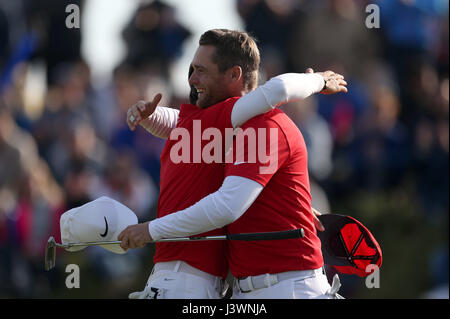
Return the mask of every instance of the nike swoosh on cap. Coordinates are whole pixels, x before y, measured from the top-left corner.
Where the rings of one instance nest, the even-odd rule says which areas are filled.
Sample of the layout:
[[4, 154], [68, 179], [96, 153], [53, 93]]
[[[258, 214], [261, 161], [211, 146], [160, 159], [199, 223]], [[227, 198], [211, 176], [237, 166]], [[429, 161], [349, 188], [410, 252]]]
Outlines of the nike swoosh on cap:
[[108, 232], [108, 223], [106, 218], [104, 215], [104, 218], [106, 226], [105, 232], [102, 234], [99, 235], [102, 237], [106, 237], [106, 236]]

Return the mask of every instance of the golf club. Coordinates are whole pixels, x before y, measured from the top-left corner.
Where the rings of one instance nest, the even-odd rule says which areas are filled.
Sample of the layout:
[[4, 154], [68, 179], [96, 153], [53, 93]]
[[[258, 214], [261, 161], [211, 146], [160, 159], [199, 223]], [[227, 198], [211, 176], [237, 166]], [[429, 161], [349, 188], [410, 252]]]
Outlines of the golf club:
[[[190, 237], [166, 238], [152, 241], [149, 243], [168, 242], [202, 241], [209, 240], [233, 240], [248, 241], [271, 240], [279, 240], [286, 239], [303, 238], [305, 234], [304, 229], [300, 228], [286, 231], [253, 233], [234, 234], [220, 235], [216, 236]], [[91, 242], [69, 243], [65, 244], [57, 243], [52, 235], [47, 242], [45, 252], [45, 270], [48, 271], [55, 267], [56, 263], [56, 248], [67, 248], [83, 246], [111, 245], [116, 244], [116, 245], [121, 243], [121, 241], [101, 241]]]

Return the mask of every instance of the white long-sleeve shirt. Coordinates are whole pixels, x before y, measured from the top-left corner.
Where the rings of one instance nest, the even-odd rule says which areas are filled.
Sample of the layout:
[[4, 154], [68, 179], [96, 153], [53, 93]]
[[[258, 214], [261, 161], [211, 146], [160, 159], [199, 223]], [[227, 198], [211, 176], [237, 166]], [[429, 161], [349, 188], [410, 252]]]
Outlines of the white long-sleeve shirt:
[[225, 178], [223, 183], [219, 190], [205, 197], [193, 205], [185, 209], [154, 220], [149, 223], [149, 231], [153, 240], [164, 238], [179, 237], [194, 235], [218, 228], [222, 227], [237, 220], [248, 209], [258, 196], [263, 189], [262, 185], [250, 179], [238, 176], [229, 176]]
[[[254, 116], [265, 113], [278, 106], [290, 102], [298, 101], [306, 98], [311, 95], [320, 91], [324, 85], [324, 80], [322, 76], [318, 74], [287, 73], [272, 78], [263, 85], [248, 93], [241, 97], [235, 104], [232, 110], [231, 117], [231, 122], [234, 128], [238, 127]], [[163, 139], [167, 139], [170, 135], [171, 130], [175, 128], [178, 120], [179, 111], [175, 109], [166, 107], [158, 106], [152, 115], [140, 122], [140, 125], [152, 134]]]
[[[222, 186], [215, 192], [205, 197], [193, 205], [185, 209], [154, 220], [149, 223], [149, 232], [153, 240], [164, 238], [189, 236], [219, 228], [233, 222], [243, 215], [256, 199], [263, 189], [262, 185], [250, 179], [238, 176], [229, 176], [224, 179]], [[279, 105], [300, 100], [320, 91], [324, 85], [324, 78], [317, 74], [307, 74], [287, 73], [273, 78], [261, 86], [240, 98], [234, 105], [231, 115], [231, 120], [233, 127], [238, 127], [254, 116], [267, 112]], [[172, 129], [176, 127], [179, 114], [178, 110], [162, 107], [158, 107], [148, 119], [141, 121], [141, 125], [151, 133], [162, 138], [168, 138]]]

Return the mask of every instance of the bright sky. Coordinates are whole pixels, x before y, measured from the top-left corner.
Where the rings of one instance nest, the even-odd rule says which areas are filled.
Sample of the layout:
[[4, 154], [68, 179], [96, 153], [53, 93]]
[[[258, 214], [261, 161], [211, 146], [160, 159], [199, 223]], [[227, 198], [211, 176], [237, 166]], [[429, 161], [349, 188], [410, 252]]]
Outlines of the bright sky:
[[[82, 53], [91, 67], [92, 74], [95, 82], [102, 83], [108, 80], [111, 71], [121, 60], [127, 51], [120, 37], [121, 32], [124, 26], [129, 20], [141, 1], [137, 0], [88, 0], [81, 18], [81, 30], [83, 34]], [[172, 71], [172, 80], [176, 91], [182, 94], [187, 94], [188, 90], [186, 79], [186, 73], [190, 62], [197, 46], [199, 36], [205, 31], [212, 28], [221, 28], [242, 29], [242, 23], [235, 9], [235, 1], [231, 0], [163, 0], [177, 8], [178, 20], [194, 34], [188, 42], [186, 40], [184, 54]]]

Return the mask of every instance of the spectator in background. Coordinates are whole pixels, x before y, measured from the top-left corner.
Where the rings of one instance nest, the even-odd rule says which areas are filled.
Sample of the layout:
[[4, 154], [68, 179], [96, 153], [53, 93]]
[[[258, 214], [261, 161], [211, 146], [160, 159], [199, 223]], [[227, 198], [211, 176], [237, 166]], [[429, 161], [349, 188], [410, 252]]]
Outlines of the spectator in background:
[[355, 137], [351, 146], [350, 160], [354, 169], [355, 187], [362, 188], [373, 191], [387, 189], [400, 185], [404, 178], [407, 170], [409, 157], [408, 138], [408, 133], [406, 128], [399, 120], [399, 116], [401, 109], [401, 105], [397, 93], [393, 91], [392, 87], [379, 84], [371, 90], [371, 106], [362, 117], [355, 132]]
[[352, 0], [324, 0], [322, 8], [313, 8], [306, 13], [303, 18], [297, 21], [292, 36], [288, 42], [292, 44], [289, 53], [289, 58], [295, 70], [302, 70], [309, 66], [315, 69], [333, 69], [349, 78], [349, 83], [353, 82], [355, 78], [360, 80], [367, 74], [367, 67], [377, 54], [377, 39], [372, 32], [365, 28], [363, 22], [365, 18], [363, 15], [364, 11], [358, 1]]
[[416, 127], [414, 137], [415, 144], [414, 150], [414, 161], [413, 170], [417, 178], [416, 189], [419, 204], [429, 220], [438, 223], [448, 216], [449, 198], [449, 131], [449, 125], [448, 118], [438, 120], [437, 123], [426, 118], [422, 118]]
[[11, 279], [13, 270], [13, 257], [16, 253], [13, 246], [15, 242], [15, 225], [14, 221], [15, 217], [15, 210], [17, 206], [18, 195], [20, 187], [20, 183], [24, 175], [24, 168], [20, 158], [20, 152], [16, 146], [10, 144], [5, 133], [4, 128], [9, 116], [3, 105], [0, 108], [0, 295], [14, 291], [16, 287]]
[[157, 188], [152, 180], [136, 163], [136, 157], [134, 152], [124, 151], [113, 153], [105, 167], [104, 173], [102, 177], [91, 191], [90, 201], [104, 195], [115, 199], [127, 206], [137, 215], [139, 220], [147, 219], [151, 214], [152, 208], [156, 205], [157, 195]]
[[[127, 125], [123, 120], [130, 105], [134, 104], [136, 100], [144, 99], [153, 92], [149, 87], [161, 87], [167, 82], [162, 76], [145, 74], [129, 65], [122, 64], [115, 70], [113, 84], [107, 94], [106, 94], [113, 103], [108, 105], [96, 103], [96, 116], [99, 120], [97, 127], [102, 128], [104, 132], [108, 132], [105, 139], [112, 149], [122, 152], [129, 152], [133, 153], [138, 163], [153, 180], [156, 186], [159, 184], [159, 158], [164, 142], [153, 136], [148, 136], [145, 131], [139, 130], [134, 133], [130, 131]], [[165, 88], [163, 91], [169, 92]], [[102, 118], [106, 120], [102, 122]]]
[[183, 43], [192, 33], [176, 20], [176, 13], [173, 7], [161, 1], [156, 0], [146, 4], [142, 4], [138, 9], [136, 13], [123, 31], [123, 37], [128, 49], [128, 54], [124, 62], [131, 65], [136, 68], [142, 68], [151, 73], [160, 74], [167, 78], [171, 63], [181, 56], [181, 50]]
[[59, 216], [64, 208], [64, 200], [63, 193], [51, 175], [46, 163], [39, 158], [36, 145], [31, 135], [17, 126], [7, 108], [2, 104], [0, 108], [0, 162], [0, 195], [1, 199], [0, 210], [0, 267], [5, 275], [0, 277], [1, 286], [11, 290], [20, 297], [29, 297], [33, 295], [33, 289], [43, 288], [35, 285], [42, 273], [37, 265], [41, 264], [42, 253], [48, 236], [59, 234]]
[[30, 297], [34, 295], [40, 295], [45, 296], [50, 293], [49, 281], [46, 286], [45, 284], [48, 279], [45, 273], [42, 272], [42, 254], [45, 248], [46, 242], [50, 236], [60, 237], [59, 232], [59, 218], [66, 208], [63, 191], [55, 181], [44, 161], [40, 160], [31, 170], [27, 171], [21, 182], [16, 209], [14, 213], [15, 227], [13, 231], [16, 236], [17, 243], [10, 243], [11, 247], [17, 249], [16, 253], [21, 255], [13, 258], [13, 262], [18, 263], [18, 270], [13, 270], [12, 282], [17, 285], [19, 289], [19, 293], [26, 297]]
[[383, 26], [380, 30], [383, 36], [384, 56], [395, 71], [396, 80], [400, 86], [399, 94], [403, 103], [408, 106], [409, 112], [401, 115], [408, 126], [415, 125], [416, 113], [422, 111], [424, 105], [435, 104], [435, 98], [430, 99], [429, 92], [422, 92], [426, 87], [438, 82], [440, 77], [448, 75], [448, 1], [414, 1], [395, 0], [380, 2], [380, 18]]
[[332, 156], [335, 166], [328, 178], [322, 181], [322, 185], [331, 196], [337, 198], [352, 190], [344, 187], [353, 177], [353, 169], [347, 158], [355, 135], [355, 129], [364, 113], [370, 108], [370, 98], [364, 82], [372, 76], [373, 65], [378, 55], [377, 50], [377, 36], [363, 26], [364, 18], [362, 5], [358, 1], [350, 0], [328, 0], [314, 4], [304, 5], [305, 13], [295, 24], [289, 41], [291, 45], [288, 55], [294, 70], [303, 69], [307, 66], [323, 69], [335, 69], [344, 74], [348, 80], [349, 93], [341, 96], [318, 97], [318, 113], [327, 123], [333, 139]]
[[121, 64], [116, 66], [112, 73], [112, 80], [104, 86], [95, 90], [92, 101], [93, 105], [93, 117], [94, 125], [97, 135], [102, 139], [109, 142], [113, 139], [119, 126], [123, 125], [121, 119], [126, 103], [134, 97], [140, 95], [141, 86], [138, 80], [138, 71], [129, 65], [125, 64]]
[[59, 65], [58, 70], [58, 76], [54, 78], [55, 84], [49, 86], [48, 91], [45, 108], [43, 113], [33, 126], [33, 134], [37, 140], [40, 154], [48, 161], [53, 172], [59, 183], [63, 181], [68, 168], [64, 163], [72, 140], [71, 135], [81, 123], [88, 123], [92, 126], [92, 106], [88, 97], [88, 89], [85, 81], [81, 73], [77, 70], [75, 65], [70, 65]]
[[[261, 68], [264, 74], [262, 75], [269, 79], [274, 76], [284, 73], [288, 70], [292, 70], [289, 60], [285, 58], [289, 55], [289, 45], [295, 23], [303, 18], [300, 10], [302, 1], [290, 0], [237, 0], [237, 11], [243, 20], [245, 26], [245, 30], [257, 39], [261, 54]], [[302, 71], [311, 65], [308, 65], [296, 71]]]
[[[394, 68], [396, 68], [399, 81], [407, 79], [411, 67], [418, 62], [431, 61], [441, 63], [448, 66], [448, 2], [444, 0], [430, 1], [416, 1], [392, 0], [392, 1], [379, 1], [381, 23], [384, 27], [379, 29], [383, 34], [386, 57]], [[439, 66], [439, 71], [444, 71], [444, 69]]]
[[80, 9], [80, 17], [84, 8], [82, 0], [41, 0], [39, 1], [25, 1], [25, 10], [27, 18], [28, 29], [34, 31], [37, 35], [37, 47], [32, 57], [32, 61], [42, 59], [46, 65], [47, 81], [49, 85], [54, 84], [57, 80], [60, 66], [64, 64], [72, 64], [81, 61], [81, 28], [66, 28], [66, 17], [67, 19], [66, 7], [70, 4], [77, 5]]
[[21, 61], [28, 59], [33, 47], [33, 38], [27, 30], [26, 22], [25, 5], [27, 0], [18, 0], [13, 2], [6, 0], [0, 0], [0, 91], [3, 91], [10, 83], [14, 66]]
[[13, 145], [9, 142], [10, 128], [12, 126], [11, 117], [8, 111], [3, 104], [0, 107], [0, 199], [0, 218], [4, 223], [8, 215], [14, 207], [17, 199], [17, 195], [20, 181], [24, 174], [24, 166], [21, 160], [20, 150], [17, 145]]

